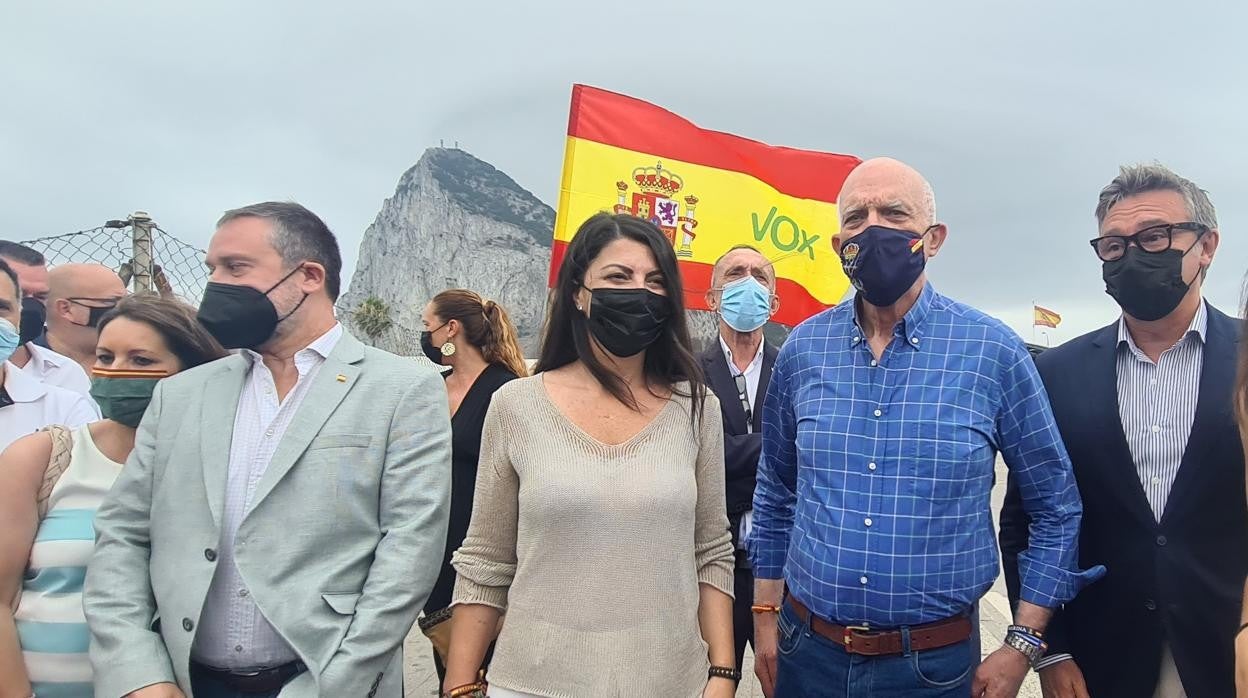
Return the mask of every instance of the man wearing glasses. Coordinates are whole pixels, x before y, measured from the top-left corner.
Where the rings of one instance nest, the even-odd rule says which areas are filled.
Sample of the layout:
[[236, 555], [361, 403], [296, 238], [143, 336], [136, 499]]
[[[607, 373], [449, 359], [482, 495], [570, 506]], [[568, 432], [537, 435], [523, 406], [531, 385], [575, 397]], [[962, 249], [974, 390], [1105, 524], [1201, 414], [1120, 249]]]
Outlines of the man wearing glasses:
[[754, 490], [762, 440], [761, 432], [762, 418], [761, 399], [765, 394], [778, 350], [764, 341], [763, 326], [779, 307], [774, 268], [758, 249], [748, 245], [737, 245], [723, 255], [713, 267], [712, 286], [706, 296], [708, 307], [720, 315], [718, 338], [702, 356], [707, 382], [721, 403], [725, 438], [726, 490], [727, 507], [736, 555], [734, 587], [734, 615], [736, 666], [741, 666], [747, 640], [752, 642], [753, 620], [751, 610], [754, 580], [744, 544], [751, 527]]
[[90, 374], [95, 362], [95, 349], [98, 338], [97, 326], [103, 315], [113, 308], [126, 292], [125, 285], [114, 271], [100, 264], [61, 264], [52, 268], [48, 273], [47, 328], [43, 336], [33, 339], [34, 343], [75, 360]]
[[[1202, 286], [1220, 242], [1215, 210], [1204, 191], [1162, 165], [1127, 166], [1101, 193], [1096, 211], [1100, 235], [1090, 243], [1101, 263], [1106, 289], [1123, 311], [1115, 323], [1042, 354], [1036, 361], [1072, 462], [1084, 504], [1079, 550], [1081, 566], [1100, 564], [1108, 568], [1106, 579], [1085, 589], [1051, 620], [1048, 631], [1049, 653], [1038, 665], [1045, 696], [1152, 696], [1163, 698], [1234, 695], [1233, 650], [1248, 559], [1248, 526], [1242, 449], [1230, 402], [1240, 324], [1202, 299]], [[1028, 523], [1015, 483], [1011, 481], [1001, 519], [1001, 542], [1012, 599], [1018, 594], [1016, 555], [1028, 545]]]

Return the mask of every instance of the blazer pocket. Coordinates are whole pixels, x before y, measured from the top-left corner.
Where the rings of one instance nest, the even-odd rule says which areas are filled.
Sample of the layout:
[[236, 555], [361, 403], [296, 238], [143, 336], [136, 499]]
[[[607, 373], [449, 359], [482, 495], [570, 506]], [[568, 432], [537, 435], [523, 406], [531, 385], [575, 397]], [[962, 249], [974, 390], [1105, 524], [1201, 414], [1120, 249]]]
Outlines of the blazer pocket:
[[309, 451], [337, 448], [367, 448], [371, 446], [373, 436], [366, 434], [324, 434], [316, 437], [312, 440], [308, 448]]
[[336, 593], [322, 593], [323, 600], [336, 612], [343, 615], [352, 615], [355, 613], [357, 604], [362, 594], [358, 592], [340, 592]]

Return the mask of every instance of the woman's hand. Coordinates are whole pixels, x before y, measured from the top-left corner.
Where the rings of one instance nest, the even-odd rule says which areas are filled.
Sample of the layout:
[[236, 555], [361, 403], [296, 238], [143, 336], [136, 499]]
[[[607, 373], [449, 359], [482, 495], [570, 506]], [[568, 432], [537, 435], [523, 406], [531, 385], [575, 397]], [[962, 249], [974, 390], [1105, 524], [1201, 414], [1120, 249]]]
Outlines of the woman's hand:
[[705, 698], [734, 698], [736, 691], [736, 682], [730, 679], [719, 677], [711, 677], [708, 681], [702, 695]]

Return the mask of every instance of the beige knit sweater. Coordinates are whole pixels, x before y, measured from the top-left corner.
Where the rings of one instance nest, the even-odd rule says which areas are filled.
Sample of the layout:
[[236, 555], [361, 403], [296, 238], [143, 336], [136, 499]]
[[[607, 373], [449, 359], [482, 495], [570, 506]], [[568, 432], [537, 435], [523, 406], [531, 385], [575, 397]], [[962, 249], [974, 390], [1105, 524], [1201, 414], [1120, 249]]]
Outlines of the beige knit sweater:
[[548, 396], [541, 375], [508, 383], [493, 396], [484, 427], [472, 517], [467, 537], [452, 561], [458, 574], [454, 602], [484, 604], [507, 611], [487, 679], [499, 687], [549, 698], [695, 698], [705, 687], [709, 656], [698, 623], [699, 582], [732, 594], [734, 558], [725, 507], [723, 438], [719, 402], [708, 393], [702, 420], [691, 420], [691, 399], [674, 396], [649, 425], [624, 444], [606, 446], [567, 420]]

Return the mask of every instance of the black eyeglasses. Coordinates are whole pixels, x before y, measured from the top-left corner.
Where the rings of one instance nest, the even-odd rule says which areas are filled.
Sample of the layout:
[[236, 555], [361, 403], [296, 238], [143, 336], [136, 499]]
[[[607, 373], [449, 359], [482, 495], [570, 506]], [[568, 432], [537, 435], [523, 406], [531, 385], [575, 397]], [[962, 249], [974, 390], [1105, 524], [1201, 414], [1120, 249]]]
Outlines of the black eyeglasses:
[[752, 410], [748, 398], [747, 390], [748, 386], [746, 377], [743, 373], [739, 373], [734, 376], [735, 383], [740, 401], [746, 417], [747, 424], [752, 424]]
[[1160, 253], [1171, 249], [1174, 231], [1186, 231], [1197, 232], [1197, 240], [1211, 229], [1207, 226], [1192, 221], [1149, 227], [1129, 236], [1117, 235], [1105, 235], [1089, 241], [1099, 258], [1106, 262], [1116, 261], [1124, 256], [1128, 247], [1133, 243], [1143, 251], [1149, 253]]

